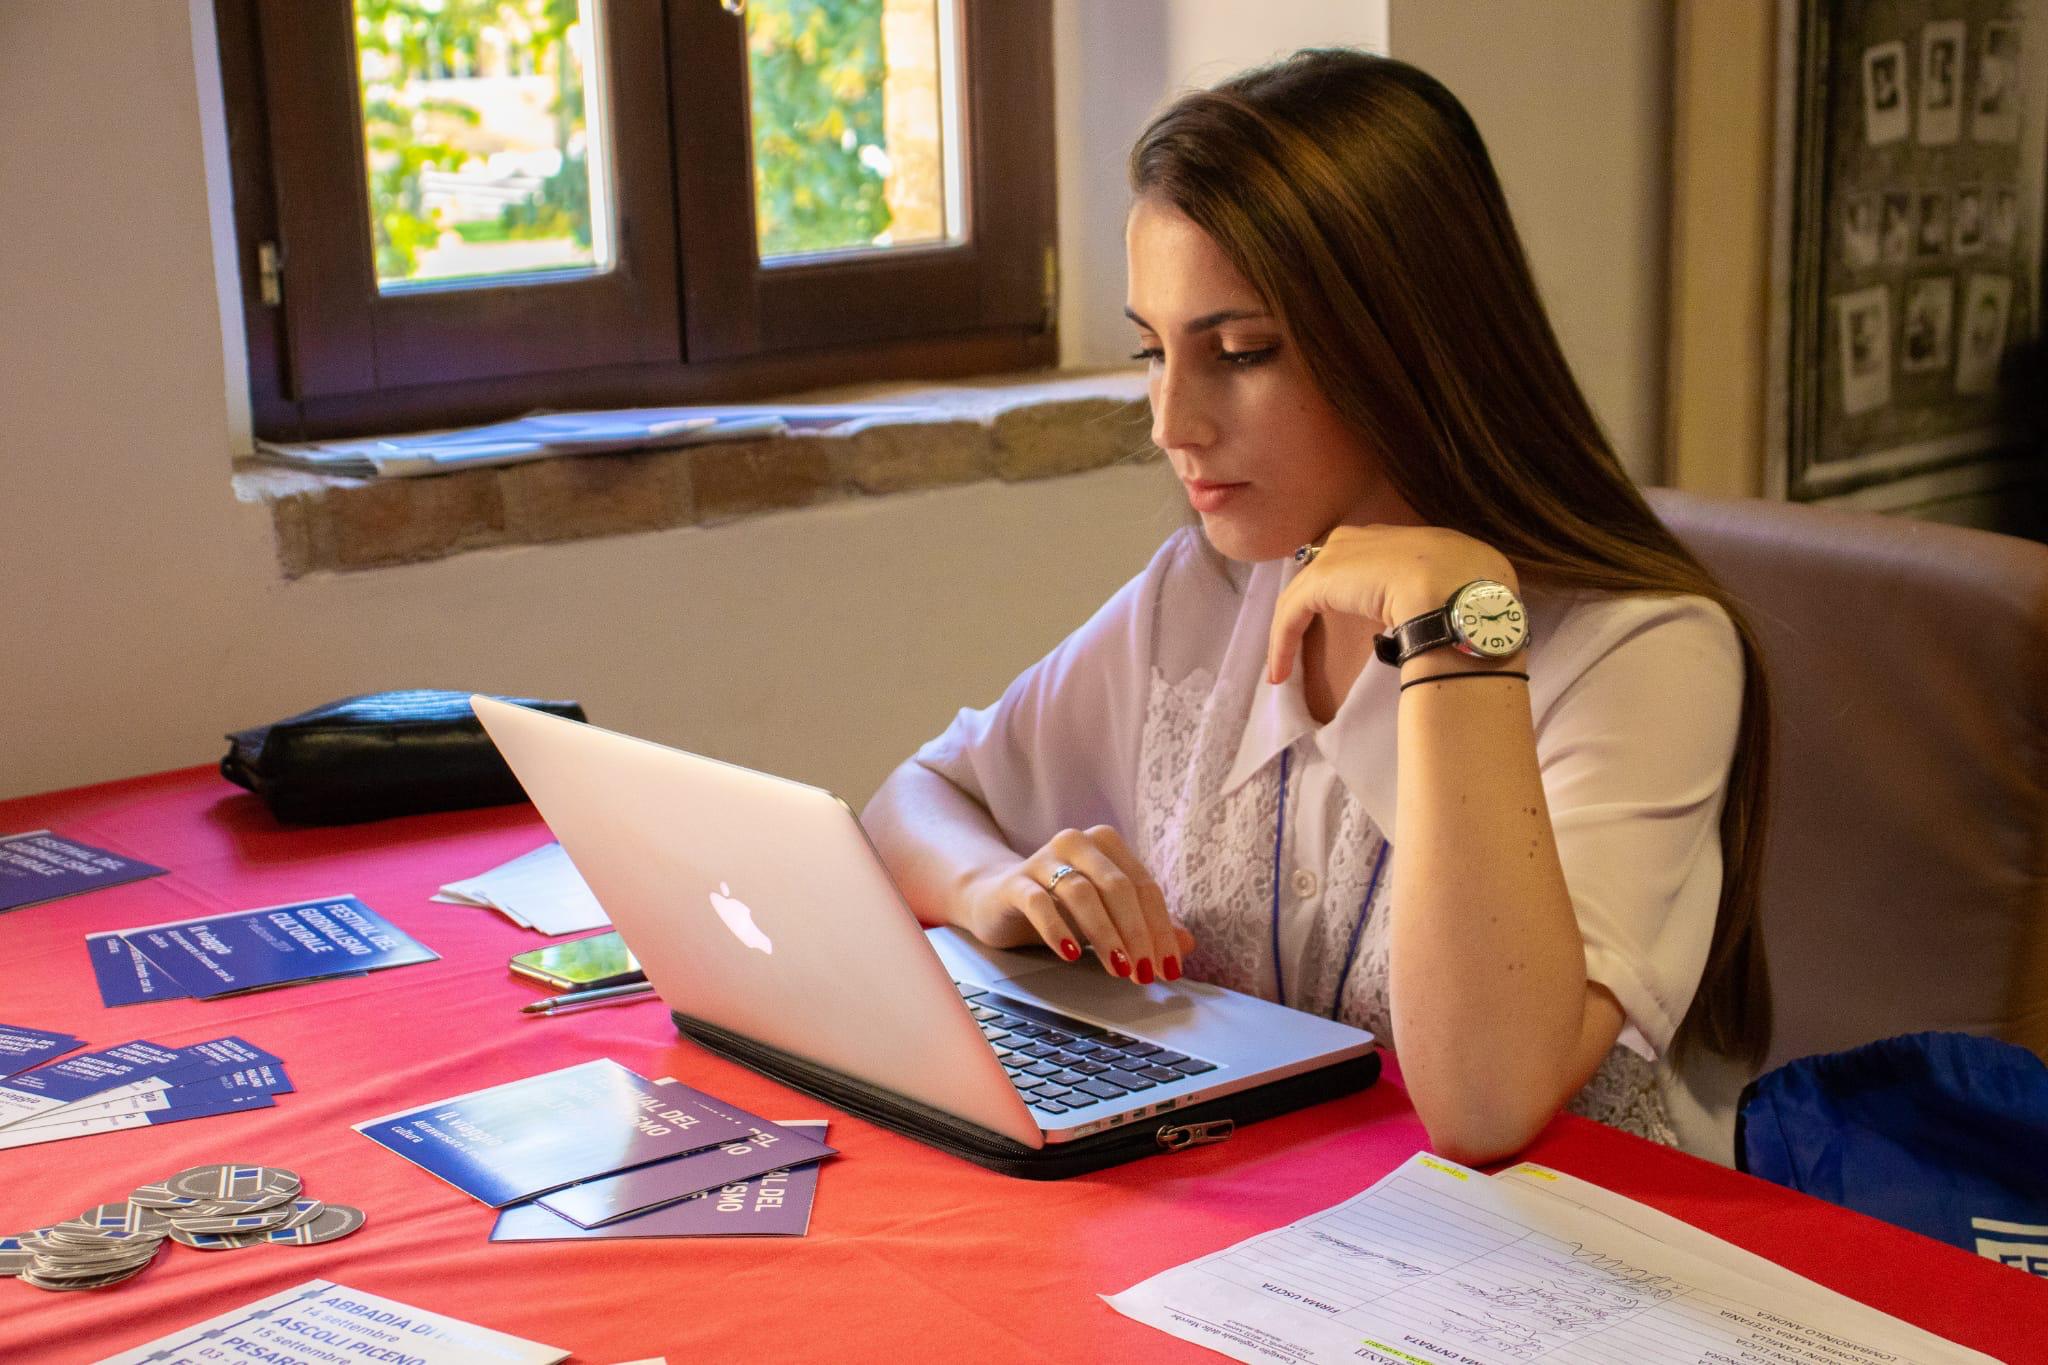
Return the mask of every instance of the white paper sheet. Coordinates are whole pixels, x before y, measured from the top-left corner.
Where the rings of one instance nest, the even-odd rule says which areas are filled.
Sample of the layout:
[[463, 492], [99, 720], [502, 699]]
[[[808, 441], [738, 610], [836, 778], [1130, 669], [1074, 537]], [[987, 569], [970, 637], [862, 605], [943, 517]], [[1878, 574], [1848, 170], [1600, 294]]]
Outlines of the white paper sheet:
[[571, 1353], [322, 1280], [311, 1280], [106, 1359], [100, 1365], [143, 1365], [147, 1362], [209, 1361], [225, 1365], [321, 1365], [339, 1359], [404, 1359], [426, 1365], [473, 1365], [482, 1360], [501, 1365], [553, 1365]]
[[560, 935], [609, 926], [610, 920], [559, 843], [551, 843], [480, 875], [445, 885], [434, 899], [495, 909], [522, 926], [550, 935]]
[[1844, 1361], [1985, 1365], [1991, 1358], [1941, 1340], [1842, 1298], [1746, 1274], [1519, 1180], [1499, 1180], [1426, 1154], [1419, 1155], [1345, 1203], [1162, 1273], [1105, 1300], [1126, 1315], [1239, 1360], [1399, 1365], [1505, 1365], [1530, 1361], [1592, 1365], [1654, 1365], [1756, 1359], [1787, 1365], [1843, 1365]]
[[1931, 1354], [1954, 1347], [1930, 1333], [1901, 1322], [1754, 1253], [1729, 1243], [1670, 1215], [1579, 1178], [1532, 1163], [1523, 1163], [1499, 1173], [1494, 1179], [1514, 1183], [1612, 1221], [1658, 1241], [1715, 1262], [1758, 1281], [1797, 1294], [1810, 1294], [1846, 1313], [1870, 1315], [1872, 1322], [1890, 1323], [1893, 1331], [1918, 1336], [1918, 1351]]

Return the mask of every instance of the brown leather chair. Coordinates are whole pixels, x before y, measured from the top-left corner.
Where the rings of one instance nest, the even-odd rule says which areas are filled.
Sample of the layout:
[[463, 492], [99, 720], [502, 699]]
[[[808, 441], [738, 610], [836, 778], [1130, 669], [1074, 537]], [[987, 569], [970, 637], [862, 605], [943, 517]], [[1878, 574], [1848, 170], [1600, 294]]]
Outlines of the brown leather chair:
[[[1787, 1060], [1922, 1030], [1952, 1030], [2009, 1039], [2048, 1057], [2048, 545], [1948, 525], [1758, 500], [1729, 500], [1652, 489], [1651, 503], [1668, 525], [1746, 605], [1765, 652], [1776, 708], [1776, 772], [1763, 875], [1763, 921], [1777, 1026], [1766, 1069]], [[1711, 1066], [1687, 1068], [1671, 1099], [1687, 1147], [1728, 1162], [1735, 1100], [1748, 1073]]]

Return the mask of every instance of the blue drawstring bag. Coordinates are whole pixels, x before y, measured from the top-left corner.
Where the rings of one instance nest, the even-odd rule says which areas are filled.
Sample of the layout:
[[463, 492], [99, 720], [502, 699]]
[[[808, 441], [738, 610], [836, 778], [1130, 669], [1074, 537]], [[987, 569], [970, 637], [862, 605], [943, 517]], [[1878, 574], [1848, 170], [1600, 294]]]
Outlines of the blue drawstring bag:
[[1996, 1039], [1928, 1031], [1789, 1062], [1752, 1082], [1741, 1097], [1735, 1138], [1738, 1169], [2048, 1278], [2048, 1065], [2026, 1049]]

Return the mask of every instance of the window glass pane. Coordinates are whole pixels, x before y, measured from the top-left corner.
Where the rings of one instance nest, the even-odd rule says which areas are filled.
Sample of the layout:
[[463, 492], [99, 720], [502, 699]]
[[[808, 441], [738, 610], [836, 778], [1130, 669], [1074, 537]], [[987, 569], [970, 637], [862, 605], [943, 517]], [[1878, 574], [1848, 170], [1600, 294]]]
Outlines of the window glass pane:
[[963, 236], [959, 194], [954, 0], [749, 0], [746, 8], [758, 243], [761, 258], [942, 242]]
[[609, 156], [603, 121], [600, 0], [355, 0], [355, 21], [374, 254], [380, 290], [445, 281], [479, 282], [547, 273], [605, 271], [614, 263]]

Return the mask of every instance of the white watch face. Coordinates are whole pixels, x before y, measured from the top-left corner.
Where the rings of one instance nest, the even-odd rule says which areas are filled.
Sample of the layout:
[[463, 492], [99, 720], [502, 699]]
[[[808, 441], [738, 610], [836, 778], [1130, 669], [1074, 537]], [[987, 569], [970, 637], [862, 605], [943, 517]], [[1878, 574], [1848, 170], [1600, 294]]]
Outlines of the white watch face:
[[1481, 579], [1463, 588], [1452, 602], [1451, 611], [1453, 628], [1461, 644], [1473, 653], [1488, 657], [1506, 657], [1522, 649], [1528, 641], [1528, 625], [1523, 604], [1504, 584]]

